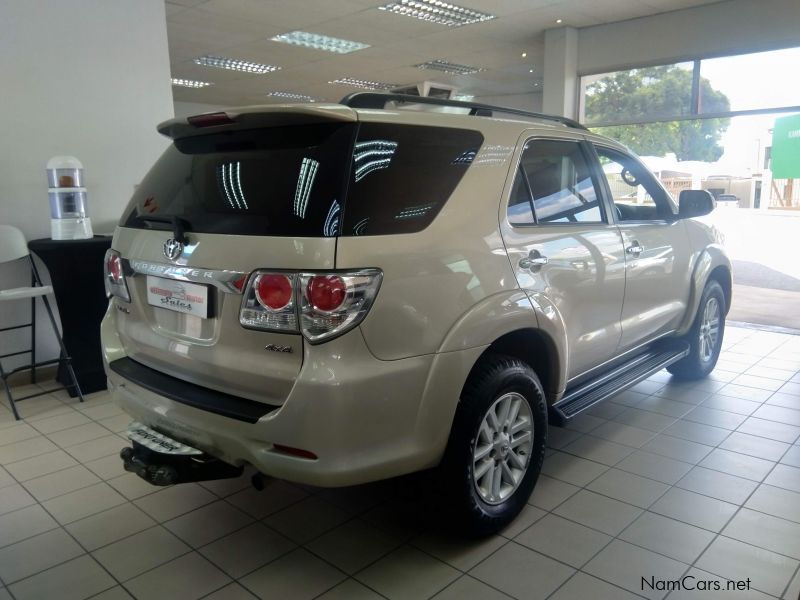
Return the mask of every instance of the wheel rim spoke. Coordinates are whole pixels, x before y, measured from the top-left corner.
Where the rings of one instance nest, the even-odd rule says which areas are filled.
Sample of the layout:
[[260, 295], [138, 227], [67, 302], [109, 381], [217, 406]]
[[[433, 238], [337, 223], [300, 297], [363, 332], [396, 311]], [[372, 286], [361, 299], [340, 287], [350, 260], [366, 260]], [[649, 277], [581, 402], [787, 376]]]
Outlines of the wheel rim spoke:
[[517, 478], [512, 471], [508, 464], [504, 462], [501, 465], [502, 472], [504, 476], [506, 482], [513, 486], [517, 484]]
[[491, 497], [496, 500], [500, 499], [500, 493], [502, 481], [502, 469], [500, 464], [495, 464], [493, 470], [491, 492]]
[[511, 411], [512, 398], [509, 396], [505, 396], [499, 406], [501, 412], [497, 415], [498, 427], [498, 431], [505, 425], [507, 424], [509, 415]]
[[491, 452], [493, 448], [491, 443], [476, 449], [474, 456], [474, 461], [479, 461], [488, 456]]
[[488, 471], [492, 468], [494, 463], [491, 459], [480, 464], [474, 471], [474, 477], [477, 482], [484, 478]]
[[529, 464], [530, 452], [534, 434], [532, 413], [528, 401], [521, 395], [514, 391], [500, 396], [488, 409], [480, 425], [473, 447], [473, 463], [472, 474], [475, 488], [482, 500], [490, 504], [499, 504], [513, 494], [524, 477]]
[[494, 406], [487, 414], [486, 418], [483, 422], [491, 429], [492, 433], [499, 431], [500, 427], [496, 413], [494, 411]]
[[521, 469], [525, 469], [526, 464], [525, 459], [521, 457], [513, 451], [509, 453], [509, 460], [515, 463], [516, 466]]
[[711, 361], [716, 350], [719, 339], [720, 321], [720, 317], [721, 311], [719, 302], [714, 296], [708, 299], [703, 310], [703, 314], [698, 339], [698, 350], [700, 358], [705, 362]]
[[513, 449], [524, 443], [530, 442], [531, 438], [531, 431], [526, 431], [517, 437], [511, 440], [510, 448]]

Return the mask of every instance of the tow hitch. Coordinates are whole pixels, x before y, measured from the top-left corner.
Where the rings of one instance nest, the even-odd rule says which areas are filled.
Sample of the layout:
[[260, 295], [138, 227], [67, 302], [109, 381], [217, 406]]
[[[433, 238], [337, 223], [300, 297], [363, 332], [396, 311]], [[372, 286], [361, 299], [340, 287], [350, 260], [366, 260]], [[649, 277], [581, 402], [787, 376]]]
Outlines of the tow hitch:
[[140, 423], [131, 423], [127, 433], [133, 447], [124, 447], [120, 453], [126, 471], [132, 472], [153, 485], [164, 486], [182, 483], [240, 477], [244, 471], [242, 466], [237, 467], [207, 455], [197, 449], [172, 439]]

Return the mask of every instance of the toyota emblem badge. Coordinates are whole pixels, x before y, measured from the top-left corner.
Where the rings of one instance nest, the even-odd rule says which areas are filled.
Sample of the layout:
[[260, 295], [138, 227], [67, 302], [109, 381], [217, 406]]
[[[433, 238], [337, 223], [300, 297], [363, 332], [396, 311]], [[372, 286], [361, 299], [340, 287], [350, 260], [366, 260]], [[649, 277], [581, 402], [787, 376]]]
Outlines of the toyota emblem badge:
[[181, 256], [183, 249], [183, 244], [175, 239], [168, 239], [164, 244], [163, 248], [163, 252], [166, 258], [173, 261], [177, 259]]

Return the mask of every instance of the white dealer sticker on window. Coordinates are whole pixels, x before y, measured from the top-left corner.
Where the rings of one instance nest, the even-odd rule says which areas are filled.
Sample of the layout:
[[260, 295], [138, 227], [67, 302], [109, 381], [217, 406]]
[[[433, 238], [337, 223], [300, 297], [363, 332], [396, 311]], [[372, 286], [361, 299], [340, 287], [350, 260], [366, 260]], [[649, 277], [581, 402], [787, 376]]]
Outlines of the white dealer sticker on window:
[[160, 278], [147, 275], [147, 300], [150, 305], [197, 316], [204, 318], [208, 318], [208, 288], [205, 286], [187, 282]]

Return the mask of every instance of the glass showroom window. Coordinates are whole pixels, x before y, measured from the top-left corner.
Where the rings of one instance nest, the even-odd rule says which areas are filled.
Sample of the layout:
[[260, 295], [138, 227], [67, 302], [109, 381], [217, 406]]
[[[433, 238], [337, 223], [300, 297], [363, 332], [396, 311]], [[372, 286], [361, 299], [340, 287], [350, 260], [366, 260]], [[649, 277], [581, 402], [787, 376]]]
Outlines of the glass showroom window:
[[659, 176], [666, 188], [675, 196], [682, 190], [701, 187], [710, 191], [718, 199], [718, 205], [757, 208], [800, 208], [800, 126], [800, 97], [800, 87], [787, 84], [800, 61], [800, 47], [782, 50], [701, 60], [585, 76], [581, 78], [580, 120], [598, 132], [619, 140], [641, 156], [648, 167]]

